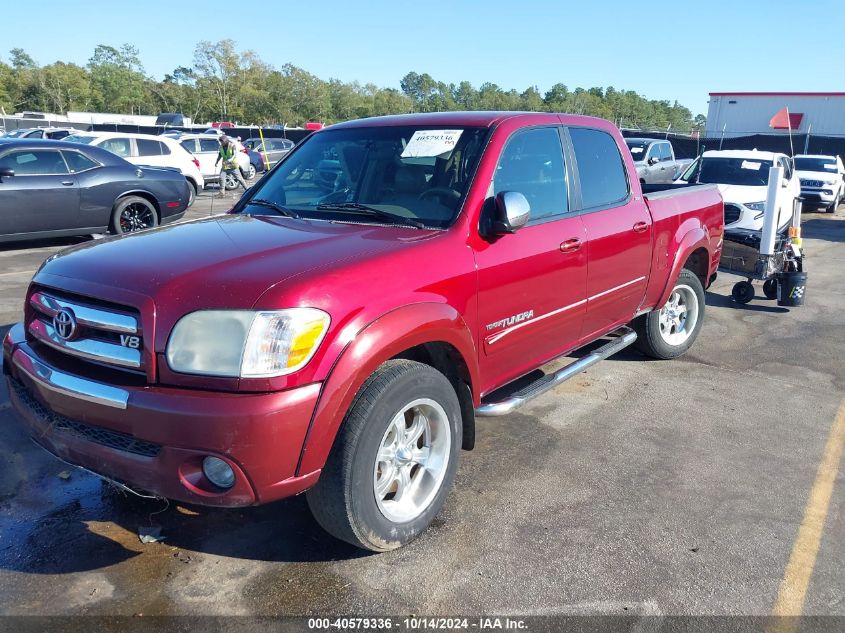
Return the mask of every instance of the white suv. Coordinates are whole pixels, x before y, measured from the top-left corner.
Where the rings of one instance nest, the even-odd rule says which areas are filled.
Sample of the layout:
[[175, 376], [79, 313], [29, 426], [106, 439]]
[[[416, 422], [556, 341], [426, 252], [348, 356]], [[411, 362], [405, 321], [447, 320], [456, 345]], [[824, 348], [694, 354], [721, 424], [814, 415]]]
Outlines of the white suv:
[[120, 156], [131, 163], [141, 166], [166, 167], [175, 168], [181, 172], [191, 186], [189, 206], [193, 203], [198, 192], [204, 189], [205, 181], [200, 170], [199, 161], [187, 151], [175, 140], [169, 137], [140, 134], [112, 132], [85, 132], [68, 136], [63, 140], [99, 146]]
[[[200, 170], [206, 182], [219, 182], [222, 165], [222, 161], [216, 163], [220, 145], [218, 135], [204, 134], [182, 134], [175, 139], [182, 147], [199, 160]], [[233, 139], [237, 152], [236, 156], [240, 170], [244, 178], [248, 180], [255, 176], [255, 170], [252, 166], [248, 155], [241, 144]]]
[[782, 186], [778, 191], [776, 202], [777, 226], [780, 231], [791, 222], [795, 200], [801, 195], [799, 180], [794, 172], [792, 160], [784, 154], [753, 150], [725, 150], [721, 151], [707, 151], [691, 165], [680, 178], [682, 182], [716, 184], [724, 200], [725, 212], [725, 228], [738, 228], [754, 230], [762, 230], [768, 187], [769, 169], [773, 166], [782, 166], [784, 175]]
[[843, 162], [839, 156], [820, 155], [796, 155], [795, 160], [795, 168], [801, 184], [801, 194], [806, 206], [824, 207], [828, 213], [833, 213], [845, 196], [845, 168]]

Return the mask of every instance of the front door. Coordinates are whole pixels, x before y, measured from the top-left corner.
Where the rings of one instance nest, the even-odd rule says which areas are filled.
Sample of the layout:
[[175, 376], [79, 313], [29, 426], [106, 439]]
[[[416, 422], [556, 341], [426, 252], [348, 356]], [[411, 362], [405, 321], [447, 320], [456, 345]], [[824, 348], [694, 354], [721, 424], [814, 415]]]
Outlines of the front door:
[[643, 198], [631, 194], [622, 157], [615, 139], [606, 131], [588, 128], [570, 127], [568, 131], [575, 157], [579, 187], [579, 204], [586, 234], [589, 261], [586, 284], [587, 314], [582, 331], [582, 339], [588, 340], [632, 319], [643, 299], [649, 276], [652, 251], [652, 219]]
[[504, 235], [488, 242], [475, 253], [479, 279], [480, 367], [483, 385], [502, 385], [575, 346], [579, 337], [585, 310], [586, 258], [586, 239], [581, 218], [571, 213], [569, 180], [571, 176], [564, 161], [559, 127], [553, 126], [517, 130], [508, 140], [499, 159], [487, 205], [492, 205], [496, 193], [515, 190], [525, 196], [531, 208], [531, 218], [528, 224], [513, 234]]
[[54, 149], [14, 149], [0, 155], [0, 166], [14, 169], [14, 176], [4, 178], [0, 186], [0, 234], [5, 235], [77, 228], [79, 220], [79, 190], [76, 177], [70, 173], [61, 153]]

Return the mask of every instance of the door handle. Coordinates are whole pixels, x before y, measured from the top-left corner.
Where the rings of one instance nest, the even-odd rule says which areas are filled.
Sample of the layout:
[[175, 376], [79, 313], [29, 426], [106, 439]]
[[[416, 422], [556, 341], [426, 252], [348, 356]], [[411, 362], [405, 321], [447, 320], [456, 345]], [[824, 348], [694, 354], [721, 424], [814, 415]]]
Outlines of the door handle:
[[579, 238], [572, 238], [565, 241], [560, 244], [560, 252], [572, 252], [576, 251], [580, 249], [582, 243]]
[[72, 181], [63, 181], [60, 183], [64, 186], [70, 186], [74, 185], [74, 182]]
[[632, 228], [634, 232], [640, 233], [645, 232], [648, 228], [649, 226], [647, 222], [642, 221], [635, 223]]

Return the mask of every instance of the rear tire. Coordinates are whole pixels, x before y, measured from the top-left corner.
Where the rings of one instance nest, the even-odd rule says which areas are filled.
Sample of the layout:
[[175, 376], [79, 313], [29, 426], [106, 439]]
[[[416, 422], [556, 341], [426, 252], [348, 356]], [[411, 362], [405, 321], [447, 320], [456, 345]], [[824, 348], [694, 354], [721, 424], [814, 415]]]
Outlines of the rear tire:
[[683, 354], [692, 346], [700, 331], [703, 320], [705, 308], [704, 290], [700, 280], [692, 271], [683, 268], [665, 305], [635, 319], [633, 325], [638, 336], [636, 345], [641, 353], [654, 358], [664, 360], [675, 358]]
[[391, 360], [380, 366], [365, 382], [347, 414], [319, 480], [307, 494], [308, 504], [317, 522], [329, 533], [337, 538], [367, 550], [379, 552], [395, 549], [410, 542], [426, 529], [441, 509], [454, 480], [462, 438], [462, 420], [459, 402], [453, 386], [444, 375], [427, 365], [407, 360]]
[[189, 195], [186, 209], [189, 208], [194, 204], [196, 197], [198, 193], [198, 187], [193, 181], [187, 180], [188, 187], [189, 191]]
[[242, 170], [242, 174], [245, 180], [251, 180], [255, 178], [257, 172], [255, 166], [250, 163], [245, 173]]
[[119, 200], [113, 210], [110, 225], [111, 233], [116, 234], [126, 234], [158, 226], [158, 216], [155, 207], [147, 199], [137, 196], [128, 196]]

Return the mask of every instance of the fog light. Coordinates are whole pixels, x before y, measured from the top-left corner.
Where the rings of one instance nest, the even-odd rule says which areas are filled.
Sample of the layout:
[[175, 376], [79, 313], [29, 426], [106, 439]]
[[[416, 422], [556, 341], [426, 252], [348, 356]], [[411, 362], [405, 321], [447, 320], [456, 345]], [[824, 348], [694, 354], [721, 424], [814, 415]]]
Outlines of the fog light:
[[231, 467], [224, 461], [216, 457], [208, 456], [203, 459], [202, 466], [203, 473], [211, 483], [220, 488], [227, 489], [232, 487], [235, 482], [235, 474]]

